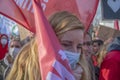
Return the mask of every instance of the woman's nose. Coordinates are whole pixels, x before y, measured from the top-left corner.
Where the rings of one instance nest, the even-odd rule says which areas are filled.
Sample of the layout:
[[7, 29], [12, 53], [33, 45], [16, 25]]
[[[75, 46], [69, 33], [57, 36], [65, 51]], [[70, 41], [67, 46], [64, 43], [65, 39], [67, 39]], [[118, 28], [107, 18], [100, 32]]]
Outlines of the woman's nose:
[[78, 46], [73, 46], [72, 50], [71, 48], [72, 52], [78, 53], [79, 51], [77, 47]]

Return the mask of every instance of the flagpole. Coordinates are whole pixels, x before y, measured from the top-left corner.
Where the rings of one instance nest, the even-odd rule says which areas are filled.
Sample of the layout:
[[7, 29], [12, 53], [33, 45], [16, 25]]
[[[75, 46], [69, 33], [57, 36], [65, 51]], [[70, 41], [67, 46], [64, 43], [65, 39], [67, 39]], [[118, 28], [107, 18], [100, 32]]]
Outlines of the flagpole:
[[115, 21], [114, 19], [114, 27], [116, 30], [120, 30], [119, 27], [119, 22], [117, 18]]

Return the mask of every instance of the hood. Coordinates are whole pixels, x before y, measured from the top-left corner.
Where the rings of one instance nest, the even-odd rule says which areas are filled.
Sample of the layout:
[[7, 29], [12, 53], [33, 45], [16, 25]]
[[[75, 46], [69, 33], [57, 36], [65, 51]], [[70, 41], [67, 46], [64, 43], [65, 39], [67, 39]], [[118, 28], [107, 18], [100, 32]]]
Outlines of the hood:
[[118, 37], [117, 37], [112, 41], [114, 42], [110, 43], [110, 45], [108, 47], [108, 52], [112, 51], [113, 50], [120, 50], [120, 36]]

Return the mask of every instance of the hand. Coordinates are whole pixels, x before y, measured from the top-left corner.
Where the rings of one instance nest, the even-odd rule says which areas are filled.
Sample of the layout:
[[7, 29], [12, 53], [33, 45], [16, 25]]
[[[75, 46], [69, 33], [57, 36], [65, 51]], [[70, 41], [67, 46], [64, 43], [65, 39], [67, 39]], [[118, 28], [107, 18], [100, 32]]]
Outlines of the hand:
[[13, 62], [13, 58], [9, 55], [8, 54], [7, 59], [9, 64], [12, 64]]
[[76, 68], [73, 70], [73, 74], [76, 80], [80, 80], [82, 75], [83, 70], [81, 66], [77, 64]]

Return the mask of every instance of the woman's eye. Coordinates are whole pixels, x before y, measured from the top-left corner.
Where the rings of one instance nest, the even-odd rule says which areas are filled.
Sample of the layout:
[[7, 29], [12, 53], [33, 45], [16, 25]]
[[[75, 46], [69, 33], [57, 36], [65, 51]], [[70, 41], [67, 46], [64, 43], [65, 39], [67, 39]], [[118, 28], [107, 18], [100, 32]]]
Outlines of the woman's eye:
[[80, 44], [76, 47], [80, 49], [82, 48], [82, 44]]
[[76, 47], [79, 49], [81, 49], [81, 46]]
[[69, 44], [62, 43], [62, 46], [67, 47], [72, 46]]

